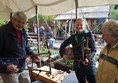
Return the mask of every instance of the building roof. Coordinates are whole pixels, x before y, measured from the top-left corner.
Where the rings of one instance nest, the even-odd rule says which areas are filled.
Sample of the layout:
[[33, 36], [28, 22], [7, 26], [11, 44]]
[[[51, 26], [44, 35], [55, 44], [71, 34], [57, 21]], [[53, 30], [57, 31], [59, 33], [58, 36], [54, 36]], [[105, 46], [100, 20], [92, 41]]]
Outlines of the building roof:
[[[77, 10], [78, 14], [78, 18], [84, 18], [82, 17], [89, 18], [108, 18], [109, 10], [109, 6], [100, 6], [98, 7], [92, 7], [82, 8], [78, 8]], [[75, 13], [75, 9], [70, 11], [69, 11], [61, 14], [57, 16], [55, 20], [62, 20], [71, 19], [75, 19], [76, 15]]]

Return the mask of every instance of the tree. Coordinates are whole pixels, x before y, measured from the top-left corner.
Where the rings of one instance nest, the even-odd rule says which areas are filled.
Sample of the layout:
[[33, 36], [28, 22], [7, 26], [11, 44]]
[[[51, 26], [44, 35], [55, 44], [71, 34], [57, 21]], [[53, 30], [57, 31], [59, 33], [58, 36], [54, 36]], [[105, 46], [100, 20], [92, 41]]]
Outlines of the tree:
[[[43, 23], [47, 24], [45, 23], [49, 24], [47, 22], [51, 21], [55, 21], [54, 20], [56, 16], [43, 16], [41, 15], [38, 17], [40, 24]], [[32, 31], [33, 23], [37, 22], [36, 21], [36, 16], [33, 17], [28, 20], [29, 29]]]
[[[54, 20], [56, 16], [44, 16], [40, 15], [39, 17], [39, 21], [43, 22], [46, 21], [53, 21]], [[36, 21], [36, 16], [33, 17], [28, 20], [32, 21], [30, 20], [35, 21]]]
[[118, 20], [118, 5], [111, 5], [110, 7], [110, 11], [109, 18], [111, 19]]
[[7, 23], [8, 22], [2, 19], [0, 19], [0, 26], [1, 26]]

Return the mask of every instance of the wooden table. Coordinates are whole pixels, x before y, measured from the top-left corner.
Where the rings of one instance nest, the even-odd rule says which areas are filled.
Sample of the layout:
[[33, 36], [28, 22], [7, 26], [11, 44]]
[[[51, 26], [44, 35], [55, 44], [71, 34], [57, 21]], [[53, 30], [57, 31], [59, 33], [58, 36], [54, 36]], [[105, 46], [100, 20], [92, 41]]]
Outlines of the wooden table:
[[[61, 83], [61, 82], [63, 80], [65, 76], [67, 76], [69, 74], [63, 71], [52, 68], [51, 69], [52, 70], [51, 75], [49, 74], [49, 72], [45, 72], [45, 71], [49, 71], [49, 67], [48, 66], [44, 66], [40, 68], [37, 68], [39, 69], [42, 70], [41, 72], [37, 71], [34, 70], [32, 71], [32, 75], [35, 80], [40, 80], [43, 81], [44, 83]], [[43, 71], [44, 70], [44, 71]]]

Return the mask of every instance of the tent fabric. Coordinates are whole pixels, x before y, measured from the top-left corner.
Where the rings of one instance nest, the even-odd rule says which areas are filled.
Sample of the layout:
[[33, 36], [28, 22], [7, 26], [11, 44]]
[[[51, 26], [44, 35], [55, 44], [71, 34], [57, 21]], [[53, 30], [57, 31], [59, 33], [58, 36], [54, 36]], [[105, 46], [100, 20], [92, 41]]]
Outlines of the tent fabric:
[[[35, 6], [39, 7], [38, 8], [38, 14], [43, 15], [55, 15], [60, 14], [67, 11], [71, 10], [75, 8], [75, 0], [0, 0], [0, 18], [4, 19], [8, 19], [11, 12], [12, 13], [13, 13], [17, 11], [22, 11], [26, 13], [28, 17], [36, 16], [35, 15]], [[112, 4], [118, 4], [118, 0], [78, 0], [78, 7], [85, 7], [98, 6]]]

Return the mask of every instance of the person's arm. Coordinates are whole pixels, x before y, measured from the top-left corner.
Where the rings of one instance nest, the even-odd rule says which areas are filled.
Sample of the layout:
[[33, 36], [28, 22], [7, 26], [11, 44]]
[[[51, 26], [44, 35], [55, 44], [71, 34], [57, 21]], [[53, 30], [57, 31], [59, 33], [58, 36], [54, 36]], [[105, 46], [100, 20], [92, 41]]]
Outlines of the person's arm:
[[61, 45], [59, 51], [60, 56], [62, 57], [65, 53], [65, 48], [69, 45], [71, 44], [72, 38], [73, 37], [70, 37], [66, 39]]
[[29, 47], [29, 45], [26, 46], [26, 51], [27, 55], [34, 55], [34, 54], [33, 50]]
[[[33, 61], [35, 63], [39, 63], [41, 61], [40, 56], [39, 54], [36, 55], [31, 48], [27, 45], [26, 50], [27, 54], [31, 56], [29, 57], [26, 59], [27, 63], [31, 63]], [[28, 61], [29, 58], [31, 59], [31, 62]]]
[[[3, 47], [5, 44], [4, 45], [5, 41], [4, 31], [5, 31], [1, 26], [0, 28], [0, 57], [5, 56], [1, 53], [3, 53]], [[0, 58], [0, 73], [6, 72], [7, 70], [7, 68], [8, 64], [6, 63]]]
[[[26, 53], [26, 54], [31, 56], [27, 57], [32, 59], [30, 60], [34, 60], [32, 61], [36, 63], [40, 62], [40, 60], [41, 60], [39, 56], [41, 55], [37, 54], [37, 56], [30, 47], [28, 43], [28, 40], [26, 36], [26, 49], [25, 47]], [[27, 60], [29, 59], [25, 59]]]
[[92, 33], [93, 32], [89, 32], [89, 36], [90, 40], [89, 42], [89, 46], [91, 50], [91, 54], [90, 58], [92, 59], [94, 56], [96, 52], [96, 48], [95, 39]]
[[28, 40], [27, 35], [24, 29], [23, 29], [22, 33], [26, 42], [25, 49], [27, 55], [34, 55], [34, 53], [32, 49], [30, 47], [28, 43]]

